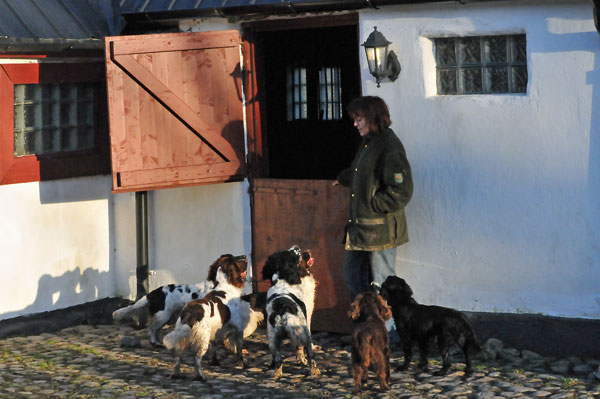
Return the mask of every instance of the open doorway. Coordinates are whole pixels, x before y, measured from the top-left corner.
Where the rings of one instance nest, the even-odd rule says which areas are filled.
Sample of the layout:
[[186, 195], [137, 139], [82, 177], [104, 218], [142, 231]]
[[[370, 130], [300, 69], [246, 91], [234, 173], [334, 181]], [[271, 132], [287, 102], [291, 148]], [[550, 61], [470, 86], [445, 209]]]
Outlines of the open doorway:
[[360, 94], [360, 80], [358, 56], [359, 52], [357, 26], [338, 26], [270, 32], [264, 34], [262, 43], [264, 58], [264, 84], [267, 99], [266, 110], [266, 137], [269, 171], [269, 178], [296, 179], [335, 179], [338, 172], [350, 163], [359, 141], [351, 120], [345, 114], [344, 107], [353, 98]]

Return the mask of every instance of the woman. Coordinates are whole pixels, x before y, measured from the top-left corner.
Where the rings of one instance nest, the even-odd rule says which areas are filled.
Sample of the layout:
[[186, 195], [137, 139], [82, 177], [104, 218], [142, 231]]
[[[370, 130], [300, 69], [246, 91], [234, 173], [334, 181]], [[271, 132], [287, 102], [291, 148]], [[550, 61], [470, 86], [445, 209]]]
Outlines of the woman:
[[362, 141], [350, 167], [340, 172], [334, 185], [339, 184], [350, 187], [350, 197], [349, 216], [346, 227], [345, 241], [346, 257], [344, 263], [344, 277], [353, 301], [356, 295], [369, 289], [371, 281], [380, 285], [388, 275], [395, 275], [396, 255], [396, 247], [409, 241], [404, 210], [412, 195], [413, 189], [411, 170], [402, 144], [396, 135], [389, 127], [391, 123], [388, 107], [381, 98], [373, 96], [365, 96], [354, 99], [347, 107], [347, 111], [362, 138]]

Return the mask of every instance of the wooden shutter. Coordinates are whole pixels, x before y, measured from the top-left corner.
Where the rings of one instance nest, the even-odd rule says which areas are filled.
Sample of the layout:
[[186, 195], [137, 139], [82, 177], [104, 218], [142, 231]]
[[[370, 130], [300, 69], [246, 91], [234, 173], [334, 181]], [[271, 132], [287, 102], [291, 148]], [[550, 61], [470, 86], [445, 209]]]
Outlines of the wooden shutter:
[[110, 37], [106, 37], [106, 57], [113, 187], [113, 192], [134, 191], [239, 180], [245, 176], [245, 153], [241, 85], [239, 35], [237, 31], [216, 31], [212, 32], [162, 34]]

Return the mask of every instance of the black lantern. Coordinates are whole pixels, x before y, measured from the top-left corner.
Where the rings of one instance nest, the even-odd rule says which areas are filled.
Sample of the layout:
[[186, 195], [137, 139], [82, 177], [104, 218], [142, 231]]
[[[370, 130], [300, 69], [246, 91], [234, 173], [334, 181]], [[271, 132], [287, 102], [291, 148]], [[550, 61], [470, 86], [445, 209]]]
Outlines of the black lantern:
[[374, 30], [362, 45], [365, 49], [368, 65], [370, 72], [376, 79], [377, 87], [380, 87], [380, 82], [387, 76], [391, 81], [395, 81], [400, 73], [401, 67], [396, 55], [393, 51], [388, 51], [388, 47], [391, 43], [385, 38], [383, 34], [378, 31], [376, 26]]

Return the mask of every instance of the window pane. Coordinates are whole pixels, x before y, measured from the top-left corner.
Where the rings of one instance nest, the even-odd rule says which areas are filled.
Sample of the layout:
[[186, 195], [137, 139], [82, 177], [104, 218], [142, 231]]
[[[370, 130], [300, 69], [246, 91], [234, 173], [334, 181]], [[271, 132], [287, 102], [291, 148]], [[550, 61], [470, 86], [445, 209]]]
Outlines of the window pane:
[[525, 35], [515, 35], [512, 42], [513, 44], [513, 57], [514, 57], [513, 61], [517, 62], [526, 63], [527, 58], [526, 55], [526, 39]]
[[507, 42], [506, 37], [502, 36], [498, 36], [494, 37], [489, 37], [486, 39], [487, 55], [487, 61], [493, 63], [504, 63], [508, 61], [507, 52]]
[[439, 94], [457, 94], [457, 88], [456, 69], [453, 68], [449, 69], [440, 68], [438, 71], [438, 90]]
[[480, 68], [466, 68], [461, 71], [462, 91], [464, 93], [470, 94], [482, 92], [482, 73]]
[[511, 68], [512, 74], [512, 92], [519, 93], [524, 93], [526, 92], [528, 77], [527, 71], [527, 67], [523, 66], [517, 66]]
[[496, 67], [494, 68], [488, 68], [486, 72], [487, 72], [487, 83], [489, 92], [500, 93], [505, 93], [509, 92], [508, 75], [508, 67]]
[[455, 39], [438, 39], [435, 44], [436, 48], [436, 52], [438, 65], [442, 66], [449, 65], [456, 65]]
[[481, 62], [481, 42], [479, 37], [474, 38], [466, 38], [462, 39], [460, 44], [461, 54], [461, 63], [466, 64], [475, 64]]

